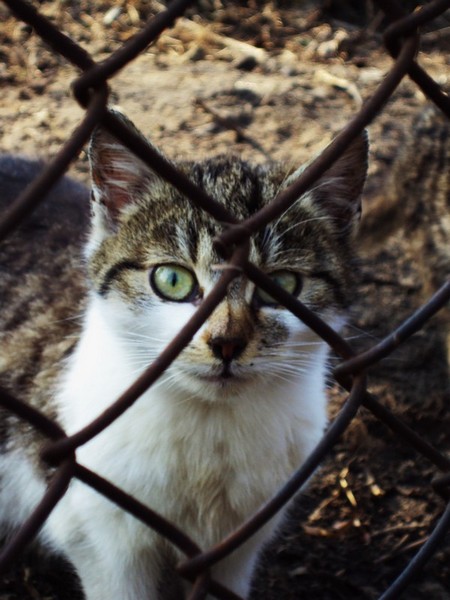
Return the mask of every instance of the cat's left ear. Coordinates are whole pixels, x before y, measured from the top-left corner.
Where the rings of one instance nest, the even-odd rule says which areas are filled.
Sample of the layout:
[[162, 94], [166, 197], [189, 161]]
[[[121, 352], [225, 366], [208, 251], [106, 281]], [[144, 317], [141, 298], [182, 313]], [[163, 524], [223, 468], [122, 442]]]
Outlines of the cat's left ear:
[[[162, 183], [161, 177], [153, 171], [130, 150], [111, 134], [108, 130], [98, 127], [92, 135], [88, 152], [91, 172], [94, 225], [110, 231], [117, 229], [121, 214], [131, 209], [138, 204], [144, 192]], [[117, 111], [111, 111], [118, 118], [150, 145], [149, 143], [129, 120], [121, 113]]]
[[[363, 131], [334, 163], [313, 185], [310, 192], [306, 193], [304, 197], [312, 201], [314, 205], [323, 208], [332, 218], [338, 232], [344, 234], [351, 232], [359, 221], [361, 214], [361, 196], [366, 178], [368, 165], [368, 153], [369, 147], [367, 131]], [[305, 169], [307, 165], [302, 167], [288, 178], [286, 185], [293, 183]]]

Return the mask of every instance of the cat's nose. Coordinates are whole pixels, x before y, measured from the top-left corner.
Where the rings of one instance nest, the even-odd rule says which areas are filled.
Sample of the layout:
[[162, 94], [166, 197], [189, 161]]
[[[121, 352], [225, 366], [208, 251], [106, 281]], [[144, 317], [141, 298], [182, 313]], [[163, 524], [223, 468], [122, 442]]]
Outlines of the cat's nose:
[[247, 344], [246, 340], [243, 338], [214, 337], [209, 340], [208, 344], [210, 347], [214, 356], [223, 361], [228, 363], [240, 356], [244, 350]]

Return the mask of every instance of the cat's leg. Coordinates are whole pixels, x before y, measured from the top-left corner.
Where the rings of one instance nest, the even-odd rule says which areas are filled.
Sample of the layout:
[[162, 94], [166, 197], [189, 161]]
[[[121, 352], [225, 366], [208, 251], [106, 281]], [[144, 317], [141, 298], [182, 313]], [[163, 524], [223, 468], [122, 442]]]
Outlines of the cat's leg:
[[211, 569], [212, 578], [242, 598], [247, 599], [250, 593], [251, 582], [259, 554], [263, 545], [274, 529], [270, 526], [256, 534], [229, 556], [221, 561]]
[[[274, 517], [264, 526], [243, 544], [233, 552], [211, 568], [211, 578], [244, 599], [248, 598], [250, 594], [252, 580], [257, 562], [263, 546], [272, 538], [283, 518], [283, 512]], [[193, 586], [185, 581], [184, 582], [185, 597], [187, 598]], [[216, 596], [208, 595], [206, 600], [213, 600]], [[183, 559], [180, 555], [177, 559], [183, 561]]]
[[120, 542], [114, 549], [105, 547], [104, 552], [100, 556], [98, 552], [90, 552], [87, 546], [84, 550], [81, 546], [71, 552], [69, 556], [80, 578], [86, 600], [110, 600], [114, 599], [127, 600], [160, 600], [158, 585], [160, 574], [160, 557], [156, 552], [147, 549], [136, 552], [131, 556], [121, 553]]
[[[221, 584], [242, 598], [247, 599], [249, 595], [251, 585], [251, 581], [256, 561], [259, 548], [249, 548], [246, 543], [245, 547], [238, 549], [211, 569], [211, 575], [213, 580]], [[192, 590], [192, 585], [185, 581], [183, 585], [186, 599]], [[213, 600], [216, 596], [208, 595], [206, 600]]]
[[247, 600], [250, 590], [252, 577], [256, 560], [256, 555], [244, 555], [241, 553], [233, 553], [232, 557], [226, 560], [222, 564], [212, 571], [213, 579], [223, 585], [228, 589], [232, 591], [242, 598]]
[[62, 551], [74, 567], [79, 577], [87, 600], [159, 600], [158, 585], [165, 558], [157, 534], [110, 502], [94, 492], [83, 487], [75, 482], [49, 518], [45, 534], [50, 545], [57, 550]]

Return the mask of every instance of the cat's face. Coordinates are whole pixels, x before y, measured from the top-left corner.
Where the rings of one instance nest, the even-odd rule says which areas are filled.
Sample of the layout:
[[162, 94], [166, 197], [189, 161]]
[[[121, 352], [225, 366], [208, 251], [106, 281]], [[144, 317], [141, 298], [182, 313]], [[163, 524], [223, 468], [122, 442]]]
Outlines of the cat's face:
[[[213, 248], [213, 240], [222, 227], [152, 172], [107, 133], [98, 130], [91, 145], [91, 162], [95, 196], [93, 230], [88, 250], [93, 287], [104, 302], [105, 315], [122, 340], [131, 368], [138, 374], [153, 361], [194, 313], [203, 299], [212, 289], [226, 265]], [[262, 385], [285, 385], [314, 367], [315, 358], [324, 353], [323, 346], [301, 321], [275, 302], [268, 294], [242, 276], [233, 281], [226, 296], [164, 376], [166, 383], [184, 391], [189, 395], [211, 400], [236, 396]], [[327, 177], [319, 182], [315, 191], [306, 194], [278, 220], [268, 226], [251, 240], [250, 259], [281, 286], [337, 327], [341, 310], [347, 302], [351, 278], [349, 239], [350, 222], [356, 213], [366, 165], [366, 141], [361, 138]], [[237, 159], [223, 156], [197, 163], [176, 164], [193, 181], [240, 219], [248, 217], [274, 198], [298, 173], [289, 176], [280, 166], [253, 167]], [[348, 219], [342, 221], [344, 201]]]

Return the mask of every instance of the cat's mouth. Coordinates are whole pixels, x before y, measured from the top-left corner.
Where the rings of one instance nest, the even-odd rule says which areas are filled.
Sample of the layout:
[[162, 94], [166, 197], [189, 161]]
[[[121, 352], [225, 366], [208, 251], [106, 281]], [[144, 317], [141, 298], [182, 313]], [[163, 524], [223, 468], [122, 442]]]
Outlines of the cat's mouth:
[[220, 372], [216, 373], [203, 374], [198, 377], [203, 380], [210, 382], [214, 382], [219, 383], [225, 380], [234, 379], [238, 378], [236, 374], [232, 371], [231, 367], [227, 363]]
[[231, 364], [229, 363], [225, 363], [220, 374], [220, 378], [225, 379], [227, 379], [235, 376], [233, 372], [232, 374], [231, 368]]
[[184, 388], [192, 393], [197, 394], [207, 399], [228, 397], [235, 394], [240, 396], [244, 389], [255, 381], [256, 374], [253, 369], [249, 370], [247, 366], [235, 362], [226, 363], [221, 361], [214, 364], [194, 365], [180, 365], [183, 374], [182, 379]]
[[245, 381], [248, 378], [243, 374], [241, 369], [238, 369], [230, 363], [226, 363], [216, 368], [212, 368], [205, 372], [200, 372], [196, 373], [196, 378], [203, 382], [218, 385], [222, 387], [233, 384], [237, 384]]

